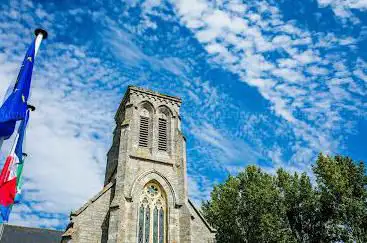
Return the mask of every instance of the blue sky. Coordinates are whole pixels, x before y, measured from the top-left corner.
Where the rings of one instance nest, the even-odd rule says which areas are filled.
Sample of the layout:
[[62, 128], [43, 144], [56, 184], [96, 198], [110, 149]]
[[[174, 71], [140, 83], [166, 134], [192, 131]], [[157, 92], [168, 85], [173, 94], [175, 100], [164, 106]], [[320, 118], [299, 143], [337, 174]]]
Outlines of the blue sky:
[[23, 56], [33, 37], [33, 30], [40, 26], [48, 30], [50, 38], [43, 42], [35, 64], [32, 92], [32, 102], [38, 109], [32, 114], [28, 131], [26, 148], [30, 156], [24, 170], [26, 181], [23, 194], [23, 203], [14, 208], [9, 223], [62, 229], [66, 225], [70, 211], [75, 210], [101, 189], [106, 161], [106, 153], [109, 148], [114, 127], [113, 117], [128, 84], [150, 88], [160, 92], [182, 97], [183, 130], [187, 138], [189, 193], [196, 203], [208, 198], [213, 185], [224, 180], [229, 173], [236, 173], [248, 165], [256, 164], [272, 174], [279, 166], [294, 172], [309, 171], [318, 153], [349, 155], [356, 160], [367, 160], [366, 138], [367, 134], [367, 2], [363, 0], [274, 0], [225, 1], [189, 0], [165, 1], [156, 0], [138, 1], [48, 1], [0, 0], [0, 94], [2, 98], [9, 83], [15, 79]]

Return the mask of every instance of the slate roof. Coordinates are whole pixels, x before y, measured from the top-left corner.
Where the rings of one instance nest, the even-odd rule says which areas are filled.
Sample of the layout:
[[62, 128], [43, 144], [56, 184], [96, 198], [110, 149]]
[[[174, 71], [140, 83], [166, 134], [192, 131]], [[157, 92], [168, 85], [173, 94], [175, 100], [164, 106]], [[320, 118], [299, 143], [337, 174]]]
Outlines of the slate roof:
[[37, 228], [32, 228], [20, 226], [11, 225], [7, 224], [0, 224], [0, 243], [61, 243], [61, 236], [63, 232], [61, 231], [47, 229]]

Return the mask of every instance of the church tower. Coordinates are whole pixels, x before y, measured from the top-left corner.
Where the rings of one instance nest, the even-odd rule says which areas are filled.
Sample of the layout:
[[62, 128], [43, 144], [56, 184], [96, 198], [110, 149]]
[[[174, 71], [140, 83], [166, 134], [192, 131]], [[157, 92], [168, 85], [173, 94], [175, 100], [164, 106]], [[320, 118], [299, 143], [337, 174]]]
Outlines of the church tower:
[[116, 127], [114, 131], [112, 145], [107, 155], [107, 163], [105, 175], [104, 188], [93, 198], [81, 208], [71, 214], [71, 220], [63, 237], [63, 242], [72, 242], [145, 243], [214, 242], [214, 231], [188, 198], [186, 166], [186, 142], [181, 130], [181, 120], [179, 111], [181, 104], [180, 98], [162, 94], [133, 86], [129, 86], [115, 116]]

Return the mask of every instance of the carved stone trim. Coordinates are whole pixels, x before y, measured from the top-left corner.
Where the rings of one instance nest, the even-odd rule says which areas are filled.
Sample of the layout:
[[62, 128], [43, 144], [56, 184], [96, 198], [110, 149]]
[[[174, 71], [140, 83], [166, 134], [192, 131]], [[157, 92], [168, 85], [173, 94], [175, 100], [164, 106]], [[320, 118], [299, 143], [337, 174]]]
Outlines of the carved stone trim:
[[138, 154], [133, 154], [129, 156], [131, 157], [129, 158], [143, 160], [153, 162], [155, 163], [168, 165], [173, 166], [174, 164], [171, 160], [167, 159], [168, 160], [165, 160], [161, 158], [158, 160], [150, 157], [150, 158], [145, 157], [137, 155]]
[[[137, 185], [138, 184], [143, 187], [145, 184], [151, 180], [155, 180], [162, 186], [164, 190], [166, 190], [167, 197], [173, 204], [175, 208], [182, 206], [182, 203], [180, 203], [176, 200], [178, 199], [177, 194], [173, 187], [169, 181], [164, 175], [157, 171], [153, 169], [142, 173], [138, 176], [136, 178], [131, 186], [129, 193], [126, 197], [127, 200], [133, 200], [133, 194], [135, 189]], [[140, 185], [140, 183], [144, 184], [144, 185]], [[143, 181], [146, 180], [148, 181]]]

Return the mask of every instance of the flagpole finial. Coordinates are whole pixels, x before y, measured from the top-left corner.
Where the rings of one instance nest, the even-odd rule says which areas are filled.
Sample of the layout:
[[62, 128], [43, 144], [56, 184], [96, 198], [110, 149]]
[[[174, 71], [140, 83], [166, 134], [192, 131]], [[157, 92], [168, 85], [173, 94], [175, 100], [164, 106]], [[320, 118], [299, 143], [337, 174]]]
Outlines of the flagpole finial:
[[30, 111], [35, 111], [36, 109], [36, 107], [32, 105], [28, 104], [27, 107]]
[[37, 37], [40, 33], [41, 35], [42, 33], [43, 39], [47, 39], [48, 35], [47, 31], [43, 29], [39, 28], [37, 28], [34, 32]]

